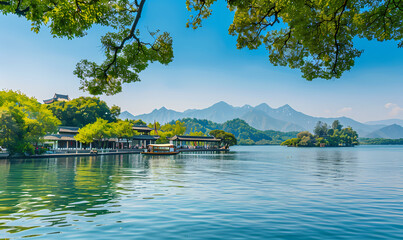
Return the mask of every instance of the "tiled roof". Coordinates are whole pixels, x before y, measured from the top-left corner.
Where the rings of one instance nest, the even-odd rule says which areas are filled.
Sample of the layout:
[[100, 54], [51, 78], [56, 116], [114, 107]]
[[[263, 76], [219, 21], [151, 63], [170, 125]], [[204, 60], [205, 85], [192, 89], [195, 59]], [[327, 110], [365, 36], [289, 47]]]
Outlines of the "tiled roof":
[[145, 135], [136, 135], [131, 138], [134, 140], [155, 140], [159, 139], [159, 136]]
[[54, 102], [59, 100], [60, 99], [69, 101], [71, 99], [67, 96], [69, 95], [57, 94], [55, 93], [53, 98], [45, 100], [42, 101], [46, 104], [50, 104]]
[[133, 130], [138, 131], [146, 131], [148, 132], [154, 130], [144, 125], [134, 125], [132, 128]]
[[70, 135], [59, 134], [55, 134], [53, 135], [48, 135], [44, 136], [43, 140], [50, 140], [54, 141], [58, 140], [75, 141], [74, 136]]
[[54, 102], [54, 101], [53, 97], [52, 99], [43, 100], [43, 101], [45, 104], [49, 104]]
[[60, 132], [58, 133], [66, 133], [77, 134], [79, 129], [78, 127], [61, 126], [60, 126], [58, 131]]
[[59, 98], [69, 100], [69, 99], [68, 95], [58, 94], [55, 93], [54, 98], [54, 99], [58, 99]]
[[217, 139], [213, 137], [207, 136], [178, 136], [177, 135], [169, 139], [169, 140], [184, 141], [195, 141], [212, 142], [218, 142], [222, 140], [218, 139]]

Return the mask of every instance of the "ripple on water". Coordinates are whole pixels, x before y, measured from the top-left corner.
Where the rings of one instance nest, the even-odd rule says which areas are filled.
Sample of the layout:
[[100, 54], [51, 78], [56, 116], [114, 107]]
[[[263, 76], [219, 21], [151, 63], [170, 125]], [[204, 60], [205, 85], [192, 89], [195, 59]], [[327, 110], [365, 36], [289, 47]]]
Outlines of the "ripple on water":
[[180, 238], [197, 239], [401, 239], [403, 232], [403, 211], [402, 207], [403, 191], [403, 147], [370, 147], [362, 146], [354, 148], [309, 149], [286, 148], [275, 146], [234, 147], [231, 154], [199, 154], [179, 155], [168, 158], [144, 158], [139, 155], [67, 158], [2, 162], [0, 172], [4, 173], [0, 180], [0, 236], [13, 239], [23, 238], [54, 239], [176, 239]]

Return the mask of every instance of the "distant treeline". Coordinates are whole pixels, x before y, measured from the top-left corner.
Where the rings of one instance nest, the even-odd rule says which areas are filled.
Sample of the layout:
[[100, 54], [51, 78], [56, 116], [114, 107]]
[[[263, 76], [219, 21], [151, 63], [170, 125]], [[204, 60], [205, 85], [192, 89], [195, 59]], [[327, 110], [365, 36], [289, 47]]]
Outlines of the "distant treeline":
[[403, 138], [397, 139], [392, 139], [374, 138], [360, 138], [359, 141], [360, 144], [365, 145], [403, 145]]
[[[280, 144], [286, 140], [291, 138], [295, 138], [298, 132], [283, 132], [271, 130], [262, 131], [256, 129], [252, 127], [247, 123], [243, 120], [239, 119], [230, 120], [223, 123], [222, 124], [213, 122], [208, 120], [203, 120], [192, 118], [186, 118], [178, 120], [184, 123], [186, 127], [186, 133], [195, 132], [201, 132], [207, 134], [212, 130], [222, 130], [226, 132], [234, 134], [238, 141], [238, 145], [269, 145]], [[171, 124], [175, 122], [172, 120]]]

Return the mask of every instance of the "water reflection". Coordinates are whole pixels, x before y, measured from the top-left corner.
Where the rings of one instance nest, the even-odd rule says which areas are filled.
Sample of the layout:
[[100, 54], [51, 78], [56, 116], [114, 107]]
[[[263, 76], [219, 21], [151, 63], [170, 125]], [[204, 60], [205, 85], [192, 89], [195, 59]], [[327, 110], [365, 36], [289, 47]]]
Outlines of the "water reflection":
[[335, 148], [333, 149], [317, 149], [316, 154], [316, 171], [315, 175], [319, 177], [321, 181], [325, 181], [334, 180], [338, 181], [343, 180], [350, 180], [353, 178], [356, 167], [357, 153], [354, 149], [345, 149]]
[[[189, 156], [173, 157], [146, 157], [139, 155], [118, 155], [114, 156], [82, 157], [72, 158], [17, 160], [0, 160], [0, 229], [12, 234], [40, 227], [63, 227], [75, 225], [77, 221], [87, 221], [91, 218], [106, 214], [119, 213], [119, 201], [126, 197], [137, 197], [141, 199], [152, 199], [159, 196], [165, 196], [166, 192], [156, 191], [151, 187], [165, 184], [167, 188], [182, 188], [186, 187], [185, 177], [181, 178], [180, 175], [184, 175], [186, 160]], [[79, 220], [71, 216], [85, 217], [84, 219]], [[26, 218], [30, 220], [29, 224], [23, 223]], [[177, 192], [170, 190], [170, 194], [178, 194]], [[190, 156], [194, 160], [195, 156]]]
[[135, 238], [163, 239], [194, 238], [263, 239], [272, 238], [293, 239], [330, 238], [367, 239], [382, 236], [389, 239], [401, 235], [401, 205], [398, 199], [402, 199], [401, 150], [356, 148], [319, 149], [268, 147], [238, 147], [230, 154], [186, 154], [168, 157], [129, 155], [7, 161], [0, 159], [0, 238], [16, 238], [40, 236], [44, 239], [131, 239]]
[[[120, 156], [106, 158], [86, 157], [36, 160], [0, 160], [0, 230], [5, 230], [10, 233], [14, 233], [37, 227], [44, 224], [48, 226], [64, 226], [71, 224], [66, 217], [72, 215], [91, 217], [117, 212], [113, 210], [115, 200], [119, 198], [119, 184], [122, 180], [121, 169], [134, 167], [140, 163], [136, 161], [128, 161], [128, 157]], [[34, 219], [38, 217], [41, 221], [31, 226], [20, 224], [19, 219]], [[145, 172], [148, 164], [141, 164]]]

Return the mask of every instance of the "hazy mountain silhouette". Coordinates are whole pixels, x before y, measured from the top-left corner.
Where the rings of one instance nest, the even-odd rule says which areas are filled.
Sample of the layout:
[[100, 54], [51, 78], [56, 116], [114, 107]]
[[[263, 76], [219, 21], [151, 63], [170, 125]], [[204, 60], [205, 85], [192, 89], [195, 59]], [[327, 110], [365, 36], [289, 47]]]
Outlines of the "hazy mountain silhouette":
[[364, 123], [371, 125], [386, 125], [384, 126], [396, 124], [402, 126], [403, 128], [403, 120], [401, 119], [388, 119], [386, 120], [372, 121], [366, 122]]
[[161, 123], [166, 123], [176, 119], [189, 118], [206, 119], [214, 122], [221, 123], [238, 118], [245, 120], [249, 124], [253, 127], [260, 130], [293, 131], [298, 131], [307, 130], [312, 132], [317, 122], [321, 121], [331, 125], [334, 120], [339, 120], [341, 124], [345, 127], [349, 126], [356, 130], [360, 136], [365, 136], [385, 126], [377, 124], [365, 124], [346, 117], [331, 118], [315, 117], [307, 115], [301, 112], [297, 111], [287, 104], [278, 108], [273, 108], [265, 103], [253, 107], [249, 105], [245, 105], [241, 107], [235, 107], [225, 102], [221, 101], [205, 109], [190, 109], [183, 112], [179, 112], [167, 109], [164, 107], [152, 111], [151, 113], [134, 116], [126, 111], [121, 114], [121, 119], [141, 119], [146, 122], [152, 122], [157, 121]]
[[387, 126], [377, 130], [365, 136], [365, 137], [370, 138], [379, 138], [396, 139], [403, 138], [403, 127], [399, 125], [395, 124], [394, 124]]

